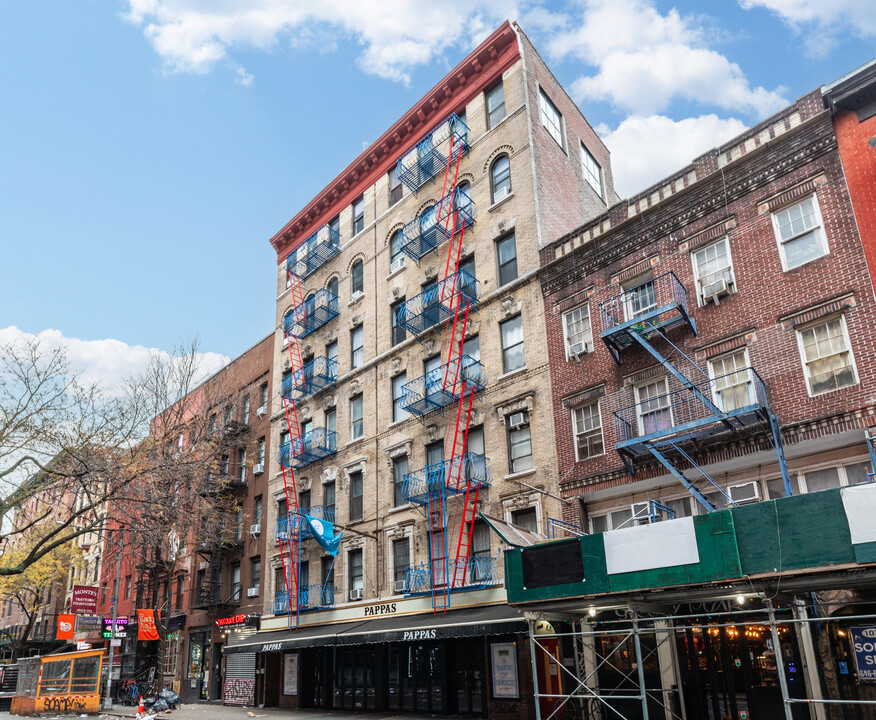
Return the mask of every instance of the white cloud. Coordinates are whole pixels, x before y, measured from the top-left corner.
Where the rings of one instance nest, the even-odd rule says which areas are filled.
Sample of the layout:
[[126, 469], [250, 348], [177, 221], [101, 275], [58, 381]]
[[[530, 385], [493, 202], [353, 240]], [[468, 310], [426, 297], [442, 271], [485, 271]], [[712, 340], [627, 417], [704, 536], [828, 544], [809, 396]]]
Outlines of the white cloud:
[[805, 34], [807, 54], [816, 57], [823, 57], [839, 43], [846, 33], [865, 39], [876, 38], [876, 4], [871, 0], [739, 0], [741, 7], [747, 10], [758, 7], [770, 10], [796, 31]]
[[720, 145], [743, 132], [747, 125], [735, 118], [722, 119], [713, 114], [676, 121], [662, 115], [640, 116], [631, 116], [622, 121], [616, 129], [610, 130], [606, 127], [598, 127], [598, 132], [611, 152], [612, 171], [618, 193], [623, 197], [629, 197], [687, 165], [696, 157], [708, 150]]
[[[682, 16], [675, 8], [662, 15], [651, 0], [585, 0], [578, 15], [567, 18], [564, 31], [559, 32], [547, 43], [550, 54], [557, 58], [575, 57], [598, 69], [595, 74], [578, 78], [570, 87], [576, 101], [606, 100], [622, 110], [638, 115], [647, 115], [665, 111], [673, 101], [678, 100], [719, 107], [760, 117], [766, 116], [787, 105], [781, 87], [774, 90], [751, 86], [740, 66], [708, 46], [708, 39], [714, 35], [701, 18]], [[539, 21], [542, 26], [552, 24], [540, 16]]]
[[[154, 355], [170, 359], [170, 353], [156, 348], [147, 348], [140, 345], [132, 346], [114, 339], [95, 340], [91, 341], [65, 337], [60, 331], [49, 329], [36, 334], [27, 333], [14, 326], [0, 329], [0, 345], [20, 343], [27, 339], [38, 338], [48, 348], [63, 347], [73, 370], [81, 372], [82, 380], [88, 384], [97, 383], [110, 393], [118, 392], [127, 380], [144, 369]], [[215, 353], [205, 352], [200, 354], [200, 369], [205, 379], [230, 362], [228, 357]]]
[[295, 46], [309, 45], [318, 39], [320, 46], [332, 45], [326, 38], [342, 42], [354, 41], [364, 48], [357, 62], [366, 73], [407, 83], [413, 67], [427, 63], [450, 46], [467, 47], [485, 36], [507, 17], [516, 16], [515, 0], [446, 0], [439, 4], [410, 0], [397, 0], [389, 4], [383, 0], [251, 0], [245, 3], [223, 0], [207, 3], [202, 0], [128, 0], [127, 20], [144, 28], [144, 34], [171, 72], [207, 73], [237, 49], [272, 50], [281, 40]]

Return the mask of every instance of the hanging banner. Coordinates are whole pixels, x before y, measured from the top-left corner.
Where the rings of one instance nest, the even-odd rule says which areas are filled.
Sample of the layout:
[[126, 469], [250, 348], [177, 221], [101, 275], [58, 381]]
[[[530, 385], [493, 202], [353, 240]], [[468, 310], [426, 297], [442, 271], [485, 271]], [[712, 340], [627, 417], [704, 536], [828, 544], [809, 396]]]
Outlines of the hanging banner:
[[334, 529], [334, 525], [330, 522], [326, 520], [320, 519], [303, 514], [304, 519], [310, 527], [315, 537], [321, 546], [325, 549], [327, 553], [333, 557], [337, 555], [340, 541], [343, 533], [335, 536]]
[[73, 637], [75, 620], [75, 616], [71, 614], [58, 614], [58, 625], [56, 637], [59, 640], [71, 640]]
[[98, 587], [74, 585], [72, 593], [71, 610], [72, 614], [95, 614], [97, 609], [98, 595]]
[[159, 639], [158, 631], [155, 622], [154, 610], [145, 610], [137, 609], [138, 623], [138, 641], [151, 641]]

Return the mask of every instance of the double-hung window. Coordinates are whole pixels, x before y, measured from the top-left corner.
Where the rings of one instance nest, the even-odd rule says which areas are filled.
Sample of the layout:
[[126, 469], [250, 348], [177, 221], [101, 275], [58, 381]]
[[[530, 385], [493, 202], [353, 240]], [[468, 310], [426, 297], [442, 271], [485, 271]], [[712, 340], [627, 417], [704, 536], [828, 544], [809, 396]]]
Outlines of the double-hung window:
[[487, 117], [487, 126], [488, 130], [496, 126], [506, 115], [504, 89], [503, 84], [501, 81], [485, 93]]
[[838, 316], [797, 330], [797, 337], [810, 396], [854, 385], [858, 382], [844, 315]]
[[393, 477], [393, 507], [399, 507], [406, 503], [403, 492], [404, 479], [408, 472], [408, 456], [404, 455], [393, 459], [392, 463]]
[[410, 564], [410, 543], [409, 538], [403, 538], [398, 540], [393, 540], [393, 576], [396, 591], [403, 591], [402, 584], [406, 578], [406, 571]]
[[390, 305], [391, 319], [391, 343], [393, 347], [406, 339], [406, 330], [402, 322], [401, 314], [403, 311], [404, 299]]
[[692, 258], [698, 301], [701, 306], [710, 301], [715, 301], [721, 296], [735, 292], [735, 280], [727, 237], [725, 237], [692, 253]]
[[364, 327], [360, 325], [351, 330], [351, 370], [362, 365], [364, 357]]
[[351, 292], [353, 299], [363, 294], [364, 286], [364, 264], [362, 260], [356, 260], [351, 269]]
[[508, 431], [509, 471], [513, 473], [522, 472], [533, 468], [531, 436], [528, 416], [523, 422], [513, 423], [516, 414], [505, 417]]
[[522, 316], [519, 315], [500, 324], [503, 356], [503, 372], [507, 373], [525, 366], [524, 341], [522, 325]]
[[645, 314], [657, 306], [657, 302], [656, 291], [653, 279], [648, 280], [625, 289], [623, 296], [624, 300], [624, 310], [626, 320], [631, 320]]
[[543, 91], [539, 89], [539, 110], [541, 123], [558, 144], [563, 148], [563, 135], [562, 116], [556, 107]]
[[392, 378], [393, 419], [393, 422], [398, 422], [405, 419], [409, 416], [404, 404], [404, 387], [407, 382], [407, 377], [405, 372], [404, 372]]
[[363, 587], [363, 558], [361, 549], [357, 549], [349, 552], [348, 558], [349, 564], [349, 587], [351, 600], [361, 598]]
[[670, 398], [668, 394], [668, 380], [664, 377], [657, 380], [644, 384], [635, 387], [637, 418], [640, 437], [646, 435], [671, 428], [673, 423], [672, 418]]
[[566, 356], [567, 360], [584, 353], [593, 351], [592, 331], [588, 305], [584, 305], [564, 313], [563, 318], [563, 324]]
[[573, 409], [572, 413], [573, 417], [575, 439], [576, 461], [584, 460], [602, 455], [604, 451], [599, 402], [598, 401]]
[[404, 267], [404, 254], [403, 250], [404, 244], [404, 236], [402, 230], [398, 230], [393, 235], [390, 242], [390, 273], [394, 272]]
[[363, 475], [361, 471], [356, 471], [350, 474], [350, 520], [361, 520], [363, 516]]
[[602, 174], [602, 169], [595, 159], [582, 142], [580, 146], [581, 156], [581, 164], [583, 177], [598, 195], [603, 199]]
[[498, 262], [498, 284], [500, 287], [514, 280], [518, 277], [516, 246], [515, 235], [512, 233], [496, 242], [496, 247]]
[[783, 269], [785, 271], [795, 268], [827, 254], [829, 250], [827, 244], [817, 199], [814, 194], [800, 202], [776, 212], [772, 216], [774, 230], [779, 246]]
[[403, 189], [402, 183], [398, 176], [398, 166], [396, 166], [390, 171], [389, 176], [390, 196], [389, 203], [390, 207], [394, 205], [402, 199]]
[[745, 349], [713, 359], [709, 361], [709, 369], [713, 382], [715, 403], [723, 412], [728, 412], [755, 404], [755, 398], [753, 382], [753, 374], [748, 362]]
[[493, 163], [490, 170], [491, 186], [491, 202], [494, 204], [511, 194], [510, 162], [508, 156], [503, 154], [496, 159]]
[[350, 400], [351, 424], [351, 439], [358, 439], [363, 437], [364, 432], [363, 409], [363, 396], [360, 395]]
[[352, 231], [354, 236], [356, 235], [364, 229], [364, 197], [361, 196], [353, 202], [352, 209]]

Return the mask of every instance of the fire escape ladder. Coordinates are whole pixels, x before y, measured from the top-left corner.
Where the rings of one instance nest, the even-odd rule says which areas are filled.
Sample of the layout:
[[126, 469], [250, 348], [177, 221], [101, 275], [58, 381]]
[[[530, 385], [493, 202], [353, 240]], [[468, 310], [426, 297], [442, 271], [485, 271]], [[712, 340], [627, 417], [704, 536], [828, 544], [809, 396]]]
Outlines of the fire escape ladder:
[[700, 476], [698, 483], [687, 478], [681, 470], [670, 460], [652, 442], [647, 445], [649, 452], [681, 482], [701, 505], [709, 512], [716, 510], [713, 503], [705, 497], [704, 488], [709, 487], [718, 493], [724, 496], [728, 504], [735, 507], [736, 503], [724, 489], [714, 481], [714, 479], [699, 466], [687, 452], [674, 443], [670, 442], [666, 445], [671, 447], [683, 457]]

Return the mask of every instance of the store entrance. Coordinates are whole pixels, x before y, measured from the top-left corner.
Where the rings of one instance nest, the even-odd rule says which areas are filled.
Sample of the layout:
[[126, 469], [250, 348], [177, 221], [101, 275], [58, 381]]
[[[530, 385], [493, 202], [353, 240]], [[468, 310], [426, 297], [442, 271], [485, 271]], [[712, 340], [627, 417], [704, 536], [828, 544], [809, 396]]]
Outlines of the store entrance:
[[446, 690], [448, 686], [445, 670], [445, 644], [439, 640], [419, 643], [390, 643], [388, 650], [388, 710], [419, 712], [446, 713]]
[[301, 671], [302, 675], [301, 708], [331, 709], [331, 684], [329, 680], [331, 676], [332, 648], [306, 648], [301, 651]]
[[379, 646], [363, 645], [361, 646], [337, 647], [336, 652], [334, 687], [334, 708], [346, 710], [376, 710], [380, 674], [382, 669], [380, 663], [381, 655]]
[[[775, 647], [769, 625], [755, 623], [726, 625], [715, 623], [676, 630], [676, 639], [687, 720], [771, 720], [784, 716]], [[777, 629], [790, 697], [806, 697], [801, 660], [795, 632], [788, 624], [778, 624]], [[808, 710], [801, 706], [793, 706], [794, 718], [808, 719]]]

